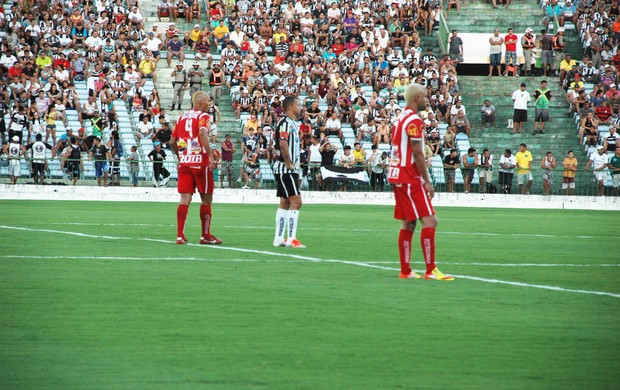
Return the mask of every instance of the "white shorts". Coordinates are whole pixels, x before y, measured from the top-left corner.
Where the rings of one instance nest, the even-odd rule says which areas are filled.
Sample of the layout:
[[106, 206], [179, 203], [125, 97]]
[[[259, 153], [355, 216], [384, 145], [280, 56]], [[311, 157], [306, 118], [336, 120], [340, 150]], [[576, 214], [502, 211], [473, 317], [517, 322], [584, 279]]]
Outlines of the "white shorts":
[[218, 134], [218, 128], [216, 124], [215, 123], [211, 123], [210, 127], [209, 132], [211, 136], [217, 136]]
[[620, 185], [620, 174], [613, 174], [612, 177], [612, 184], [613, 188], [618, 188]]
[[492, 182], [492, 176], [493, 172], [494, 171], [481, 168], [479, 169], [478, 170], [478, 174], [480, 178], [482, 178], [488, 183]]
[[19, 161], [15, 160], [11, 160], [9, 163], [9, 175], [13, 176], [14, 177], [20, 177], [21, 175], [21, 165]]
[[533, 180], [533, 176], [532, 176], [531, 172], [527, 172], [523, 173], [518, 173], [517, 176], [517, 181], [518, 185], [523, 185], [527, 183], [529, 181]]
[[604, 183], [606, 179], [607, 175], [607, 172], [605, 171], [598, 171], [593, 173], [597, 181], [601, 181]]

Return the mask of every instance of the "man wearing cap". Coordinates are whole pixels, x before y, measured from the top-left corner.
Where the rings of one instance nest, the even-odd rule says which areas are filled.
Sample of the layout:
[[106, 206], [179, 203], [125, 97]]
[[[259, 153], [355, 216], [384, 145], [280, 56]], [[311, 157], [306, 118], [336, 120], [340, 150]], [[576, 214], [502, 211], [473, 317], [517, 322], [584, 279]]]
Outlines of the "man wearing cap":
[[194, 96], [196, 92], [202, 89], [201, 84], [202, 86], [202, 78], [204, 77], [204, 73], [199, 68], [200, 64], [198, 61], [194, 61], [191, 69], [186, 73], [189, 79], [190, 91], [190, 96]]
[[564, 29], [563, 27], [559, 27], [556, 34], [552, 39], [554, 55], [554, 60], [553, 69], [557, 72], [560, 67], [560, 64], [565, 58], [568, 54], [564, 53], [565, 48]]
[[594, 176], [597, 182], [597, 196], [603, 196], [604, 192], [604, 184], [606, 179], [607, 169], [609, 162], [609, 158], [605, 151], [604, 146], [599, 145], [596, 152], [592, 153], [586, 165], [585, 169], [588, 170], [592, 167], [593, 169]]
[[187, 73], [183, 68], [183, 63], [179, 61], [176, 65], [175, 70], [171, 74], [173, 86], [173, 99], [172, 104], [171, 111], [175, 109], [175, 105], [178, 104], [178, 108], [180, 111], [181, 107], [184, 93], [187, 88], [189, 79], [188, 78]]
[[147, 39], [143, 43], [144, 46], [146, 46], [147, 50], [150, 51], [156, 63], [159, 60], [161, 56], [160, 52], [163, 44], [159, 38], [154, 35], [156, 34], [152, 31], [148, 33]]
[[214, 100], [216, 105], [219, 105], [220, 100], [222, 93], [222, 86], [224, 82], [225, 78], [224, 72], [221, 69], [219, 63], [216, 63], [211, 71], [209, 75], [209, 84], [211, 88], [211, 96]]
[[512, 98], [514, 104], [513, 125], [513, 129], [512, 134], [515, 134], [517, 130], [517, 125], [519, 129], [519, 133], [522, 133], [523, 125], [524, 122], [527, 122], [527, 113], [528, 105], [531, 99], [529, 94], [526, 90], [527, 85], [525, 83], [521, 83], [520, 88], [513, 93]]
[[524, 60], [525, 64], [525, 74], [528, 75], [530, 74], [532, 66], [532, 51], [535, 47], [535, 40], [533, 34], [532, 35], [533, 30], [529, 27], [525, 29], [525, 34], [521, 38], [521, 45], [523, 49]]
[[21, 164], [20, 160], [22, 155], [25, 153], [25, 148], [20, 144], [20, 140], [18, 136], [13, 136], [10, 143], [8, 145], [6, 151], [8, 155], [9, 161], [9, 172], [10, 180], [11, 184], [17, 184], [17, 180], [21, 175]]
[[180, 41], [178, 35], [174, 35], [172, 40], [168, 41], [167, 48], [168, 52], [167, 59], [168, 67], [172, 66], [171, 65], [172, 59], [178, 59], [182, 63], [185, 59], [183, 42]]
[[195, 24], [193, 29], [186, 33], [185, 36], [185, 44], [191, 48], [191, 50], [196, 50], [196, 46], [200, 40], [201, 34], [200, 24]]

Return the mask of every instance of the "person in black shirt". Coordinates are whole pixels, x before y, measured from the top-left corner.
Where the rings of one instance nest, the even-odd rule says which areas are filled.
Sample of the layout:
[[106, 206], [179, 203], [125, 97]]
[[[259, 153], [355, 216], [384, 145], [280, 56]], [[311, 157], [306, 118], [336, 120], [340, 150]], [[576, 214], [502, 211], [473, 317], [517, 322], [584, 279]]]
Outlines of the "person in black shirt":
[[445, 157], [443, 162], [444, 168], [444, 172], [445, 180], [447, 188], [447, 192], [454, 192], [455, 173], [459, 166], [460, 161], [459, 160], [458, 153], [457, 149], [451, 149], [450, 154]]
[[164, 148], [168, 148], [170, 147], [169, 143], [171, 138], [172, 132], [171, 130], [168, 122], [167, 122], [163, 124], [161, 128], [157, 130], [156, 137], [157, 140], [162, 144]]
[[108, 170], [107, 161], [109, 156], [108, 150], [106, 146], [101, 143], [101, 139], [98, 137], [93, 137], [93, 146], [90, 152], [90, 156], [95, 162], [95, 176], [97, 177], [98, 185], [101, 186], [101, 181], [102, 175], [104, 178], [103, 184], [107, 187], [108, 174]]
[[[153, 165], [153, 175], [154, 187], [158, 187], [160, 186], [165, 187], [170, 178], [170, 174], [168, 170], [164, 167], [163, 163], [166, 159], [166, 155], [165, 151], [161, 148], [161, 144], [158, 142], [154, 142], [154, 149], [149, 153], [147, 157], [152, 161]], [[164, 177], [162, 181], [159, 181], [160, 177]]]
[[[320, 147], [319, 149], [321, 156], [321, 167], [326, 166], [330, 166], [334, 164], [334, 160], [336, 153], [338, 149], [337, 147], [332, 145], [328, 138]], [[323, 188], [322, 175], [321, 177], [320, 172], [318, 176], [318, 181], [319, 187], [325, 190], [329, 190], [329, 188]]]

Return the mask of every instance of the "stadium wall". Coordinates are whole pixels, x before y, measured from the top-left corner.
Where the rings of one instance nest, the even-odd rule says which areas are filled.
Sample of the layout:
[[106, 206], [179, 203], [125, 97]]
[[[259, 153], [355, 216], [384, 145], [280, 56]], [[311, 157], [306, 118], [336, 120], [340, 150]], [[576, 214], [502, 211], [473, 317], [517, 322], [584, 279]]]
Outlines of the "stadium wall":
[[[178, 202], [179, 197], [176, 188], [120, 187], [58, 186], [48, 185], [42, 186], [1, 184], [0, 189], [0, 200], [64, 200], [158, 202]], [[620, 197], [562, 196], [522, 195], [487, 194], [437, 193], [433, 202], [435, 206], [503, 208], [608, 210], [620, 211]], [[325, 192], [305, 191], [302, 196], [305, 204], [351, 204], [394, 205], [392, 193], [345, 192]], [[261, 204], [277, 204], [278, 200], [275, 196], [275, 190], [216, 189], [213, 203]], [[199, 202], [199, 196], [194, 194], [194, 201]]]

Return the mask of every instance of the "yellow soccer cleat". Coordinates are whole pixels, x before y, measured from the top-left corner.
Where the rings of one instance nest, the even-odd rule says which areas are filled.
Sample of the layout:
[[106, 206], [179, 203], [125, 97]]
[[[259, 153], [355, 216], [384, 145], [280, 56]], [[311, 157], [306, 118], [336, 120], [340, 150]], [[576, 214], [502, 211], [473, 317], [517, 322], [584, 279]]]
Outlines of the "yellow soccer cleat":
[[433, 280], [450, 281], [454, 280], [454, 277], [446, 275], [444, 275], [440, 270], [439, 272], [438, 268], [434, 268], [432, 272], [428, 273], [428, 272], [424, 274], [424, 279], [429, 280]]

